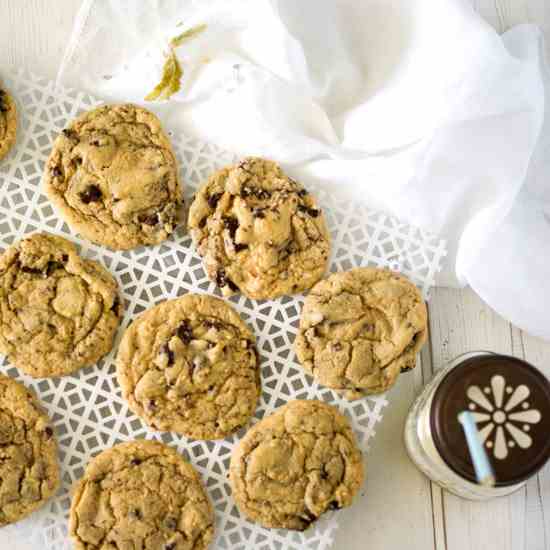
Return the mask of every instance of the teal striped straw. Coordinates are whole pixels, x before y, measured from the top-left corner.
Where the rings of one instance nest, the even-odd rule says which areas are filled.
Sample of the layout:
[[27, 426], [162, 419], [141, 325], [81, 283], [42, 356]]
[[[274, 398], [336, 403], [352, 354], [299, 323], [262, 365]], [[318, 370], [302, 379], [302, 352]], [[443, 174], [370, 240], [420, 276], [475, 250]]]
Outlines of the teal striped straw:
[[471, 412], [464, 411], [458, 414], [458, 419], [464, 431], [469, 451], [472, 461], [478, 483], [483, 486], [490, 487], [495, 487], [495, 475], [482, 442], [479, 435], [474, 418]]

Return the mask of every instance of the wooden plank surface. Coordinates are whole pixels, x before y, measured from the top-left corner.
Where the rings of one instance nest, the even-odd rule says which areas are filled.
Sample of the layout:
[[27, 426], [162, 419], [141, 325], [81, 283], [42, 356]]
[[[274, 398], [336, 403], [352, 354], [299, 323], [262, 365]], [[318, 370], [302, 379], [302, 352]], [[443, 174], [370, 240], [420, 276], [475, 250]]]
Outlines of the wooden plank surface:
[[[402, 377], [390, 396], [391, 406], [386, 410], [369, 454], [368, 482], [364, 494], [354, 507], [342, 514], [334, 548], [352, 550], [366, 549], [377, 550], [409, 549], [414, 550], [550, 550], [550, 465], [529, 482], [526, 488], [512, 496], [485, 503], [471, 503], [454, 497], [430, 482], [418, 472], [407, 458], [402, 440], [402, 431], [405, 414], [416, 393], [435, 371], [456, 355], [474, 349], [491, 349], [522, 357], [540, 367], [550, 376], [550, 345], [522, 333], [494, 313], [469, 290], [435, 289], [430, 305], [431, 344], [422, 352], [420, 368]], [[38, 74], [54, 77], [80, 4], [79, 0], [0, 0], [0, 69], [24, 66]], [[539, 24], [547, 34], [547, 50], [550, 59], [550, 0], [472, 0], [475, 8], [500, 33], [519, 23], [532, 22]], [[13, 541], [12, 549], [17, 550], [17, 541]]]

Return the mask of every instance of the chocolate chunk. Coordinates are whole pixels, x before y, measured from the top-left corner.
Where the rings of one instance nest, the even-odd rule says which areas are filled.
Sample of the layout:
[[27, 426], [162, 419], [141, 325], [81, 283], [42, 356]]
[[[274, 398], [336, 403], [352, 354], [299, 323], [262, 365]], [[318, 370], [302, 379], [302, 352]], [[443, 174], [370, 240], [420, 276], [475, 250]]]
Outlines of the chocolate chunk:
[[310, 208], [304, 205], [300, 204], [299, 203], [297, 207], [300, 212], [302, 212], [307, 214], [310, 216], [315, 218], [319, 216], [320, 212], [318, 209]]
[[205, 226], [207, 222], [207, 218], [206, 217], [202, 219], [198, 222], [198, 227], [201, 229], [203, 229]]
[[137, 458], [133, 458], [130, 462], [130, 465], [135, 466], [137, 466], [141, 464], [142, 462], [141, 460]]
[[62, 130], [63, 135], [68, 138], [71, 139], [75, 139], [76, 137], [76, 133], [75, 131], [71, 129], [66, 128]]
[[167, 355], [168, 359], [168, 365], [170, 365], [174, 364], [175, 358], [174, 353], [169, 347], [168, 343], [167, 343], [163, 345], [161, 349], [161, 353]]
[[52, 437], [53, 433], [53, 430], [49, 426], [47, 427], [46, 427], [44, 431], [47, 440], [48, 438], [48, 440]]
[[172, 530], [176, 530], [177, 525], [177, 521], [176, 519], [172, 517], [169, 517], [165, 519], [164, 524], [168, 529]]
[[110, 309], [111, 311], [119, 313], [117, 311], [120, 305], [120, 299], [118, 295], [114, 297], [113, 303]]
[[46, 275], [49, 276], [58, 269], [62, 269], [65, 267], [62, 263], [54, 261], [49, 261], [47, 265]]
[[138, 217], [138, 221], [143, 224], [147, 225], [152, 226], [156, 225], [159, 222], [159, 218], [158, 213], [153, 213], [151, 214], [140, 214]]
[[328, 506], [328, 509], [331, 510], [339, 510], [342, 508], [338, 502], [336, 501], [331, 501]]
[[7, 105], [5, 101], [6, 93], [2, 90], [0, 90], [0, 112], [7, 112], [8, 109]]
[[39, 274], [44, 275], [44, 272], [41, 270], [36, 268], [32, 268], [27, 266], [23, 266], [22, 265], [21, 270], [23, 273], [34, 274]]
[[192, 329], [187, 321], [183, 321], [178, 327], [176, 331], [176, 334], [183, 343], [188, 344], [193, 338], [193, 333]]
[[337, 342], [333, 344], [333, 349], [336, 351], [340, 351], [342, 350], [342, 346], [341, 343]]
[[147, 403], [147, 407], [149, 410], [153, 410], [157, 408], [156, 407], [157, 405], [155, 400], [149, 400]]
[[57, 166], [54, 166], [51, 171], [52, 176], [55, 177], [61, 177], [63, 173], [62, 173], [61, 169]]
[[99, 187], [91, 183], [86, 190], [80, 193], [80, 199], [84, 204], [88, 204], [92, 202], [96, 202], [100, 200], [102, 196], [102, 193]]
[[176, 548], [177, 543], [175, 542], [171, 542], [164, 545], [164, 550], [175, 550]]
[[138, 520], [142, 518], [142, 515], [140, 510], [136, 508], [134, 509], [130, 509], [128, 513], [128, 517], [131, 519]]
[[240, 194], [241, 198], [248, 198], [252, 193], [252, 191], [250, 187], [246, 186], [242, 186], [241, 189]]
[[265, 208], [256, 208], [254, 209], [253, 209], [252, 213], [254, 217], [262, 219], [265, 218], [265, 214], [264, 212]]
[[[303, 189], [299, 189], [297, 193], [299, 197], [303, 197], [302, 198], [308, 195], [308, 194], [307, 190], [302, 188]], [[296, 183], [295, 181], [294, 183]]]
[[224, 225], [228, 230], [231, 237], [234, 241], [236, 232], [239, 226], [238, 220], [236, 218], [232, 217], [226, 217], [222, 220], [224, 221]]
[[306, 511], [306, 512], [300, 515], [299, 518], [303, 521], [304, 525], [302, 527], [303, 530], [307, 529], [317, 518], [316, 516], [309, 511]]
[[235, 252], [237, 252], [237, 253], [248, 248], [248, 245], [244, 244], [236, 243], [235, 246]]
[[209, 196], [208, 201], [208, 205], [209, 205], [211, 209], [215, 209], [219, 200], [221, 199], [222, 194], [221, 192], [219, 193], [214, 193]]

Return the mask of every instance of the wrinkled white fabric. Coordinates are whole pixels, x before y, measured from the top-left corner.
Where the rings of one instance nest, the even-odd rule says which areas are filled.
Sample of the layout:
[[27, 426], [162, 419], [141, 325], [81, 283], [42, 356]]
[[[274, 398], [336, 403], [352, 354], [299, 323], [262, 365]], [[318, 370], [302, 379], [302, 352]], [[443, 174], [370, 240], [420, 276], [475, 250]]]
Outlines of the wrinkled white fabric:
[[523, 25], [499, 37], [473, 10], [468, 0], [195, 0], [85, 0], [57, 78], [60, 83], [86, 89], [106, 99], [144, 103], [143, 99], [159, 80], [168, 40], [189, 27], [206, 22], [207, 30], [176, 50], [184, 71], [182, 91], [163, 104], [146, 104], [176, 128], [240, 154], [262, 155], [282, 162], [287, 170], [310, 185], [319, 184], [445, 237], [449, 251], [447, 264], [437, 283], [445, 285], [471, 285], [495, 310], [531, 333], [550, 339], [550, 202], [550, 186], [544, 176], [544, 159], [550, 156], [550, 123], [542, 124], [545, 116], [544, 86], [550, 79], [542, 57], [544, 37], [535, 26]]

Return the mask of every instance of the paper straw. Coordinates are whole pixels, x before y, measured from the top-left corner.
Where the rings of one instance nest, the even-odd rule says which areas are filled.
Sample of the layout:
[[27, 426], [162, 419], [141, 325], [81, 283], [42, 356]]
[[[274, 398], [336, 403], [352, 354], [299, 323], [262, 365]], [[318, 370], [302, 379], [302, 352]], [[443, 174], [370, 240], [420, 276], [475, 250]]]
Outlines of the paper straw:
[[458, 414], [458, 419], [461, 424], [464, 431], [469, 451], [474, 467], [477, 480], [479, 484], [488, 487], [494, 487], [495, 483], [495, 479], [494, 472], [490, 463], [482, 442], [479, 435], [474, 418], [471, 412], [464, 411]]

